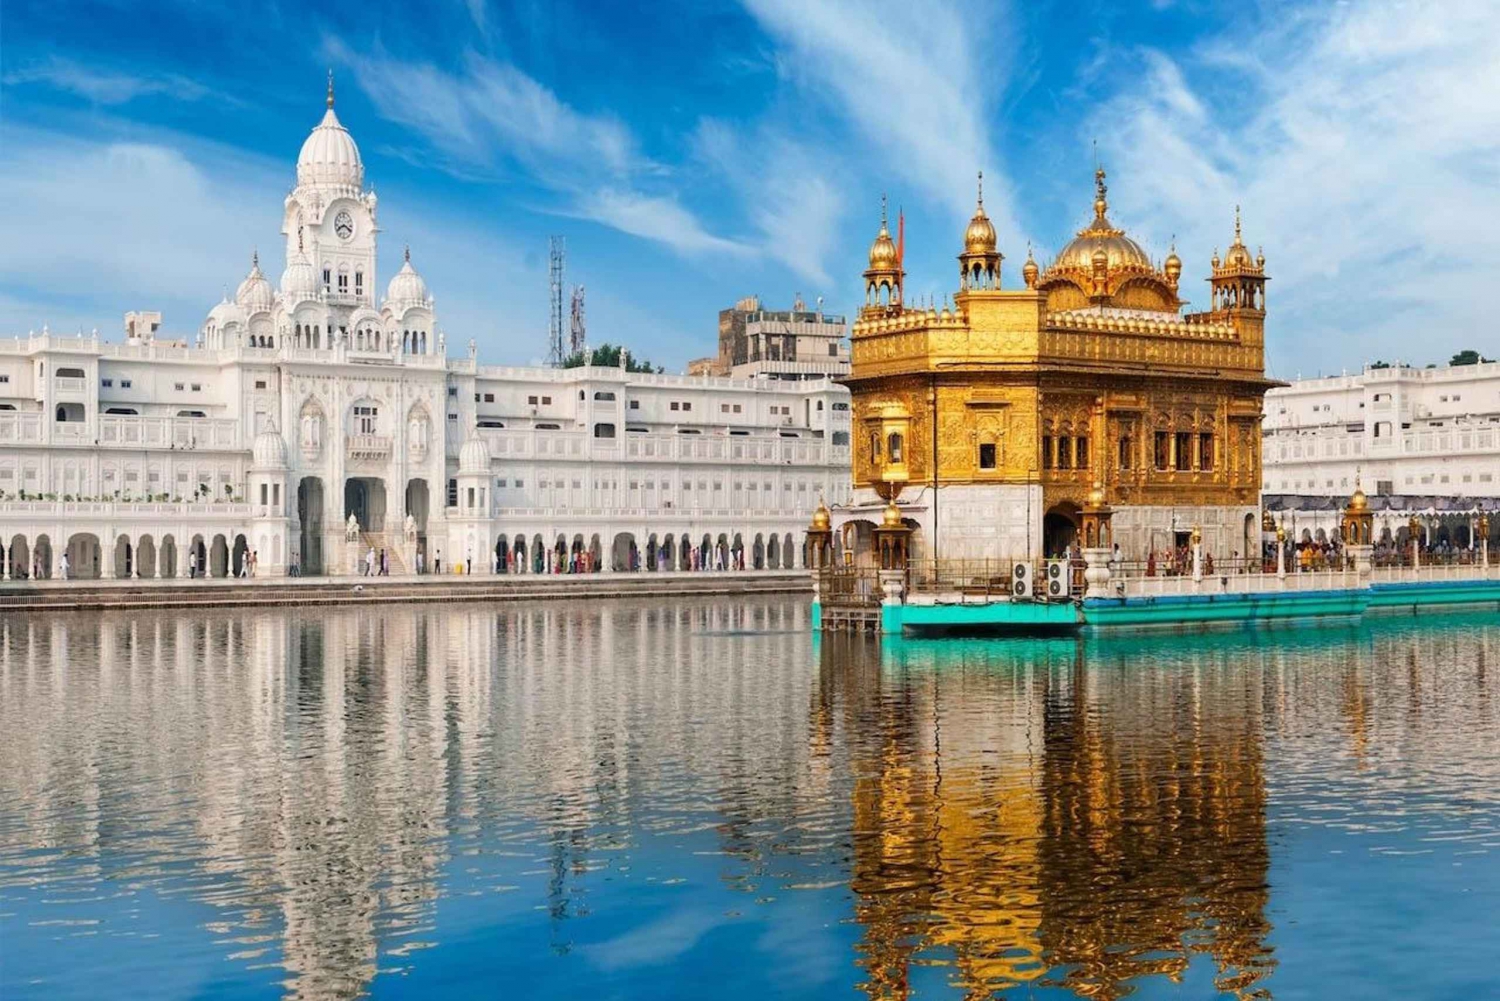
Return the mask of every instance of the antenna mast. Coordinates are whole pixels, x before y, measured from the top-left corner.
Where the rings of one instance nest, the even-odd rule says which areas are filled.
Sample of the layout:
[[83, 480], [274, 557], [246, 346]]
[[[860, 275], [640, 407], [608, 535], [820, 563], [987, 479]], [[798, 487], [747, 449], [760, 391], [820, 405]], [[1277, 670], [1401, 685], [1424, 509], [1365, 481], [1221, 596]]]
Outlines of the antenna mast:
[[585, 309], [585, 291], [583, 285], [578, 285], [573, 288], [571, 299], [570, 353], [576, 354], [585, 350], [587, 341], [586, 336]]
[[549, 295], [550, 313], [548, 362], [551, 366], [560, 368], [565, 358], [563, 332], [563, 285], [565, 262], [565, 237], [558, 235], [550, 236], [549, 275]]

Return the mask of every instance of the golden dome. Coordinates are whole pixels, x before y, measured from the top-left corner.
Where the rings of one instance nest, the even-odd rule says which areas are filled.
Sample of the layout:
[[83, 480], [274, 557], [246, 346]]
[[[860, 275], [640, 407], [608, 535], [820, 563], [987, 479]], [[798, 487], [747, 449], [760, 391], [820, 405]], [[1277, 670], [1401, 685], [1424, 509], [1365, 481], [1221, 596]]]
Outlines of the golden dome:
[[1263, 532], [1274, 532], [1276, 528], [1276, 523], [1269, 509], [1263, 511], [1261, 526]]
[[820, 502], [813, 515], [811, 525], [811, 530], [816, 531], [829, 531], [831, 523], [831, 513], [825, 503], [820, 498]]
[[1175, 252], [1175, 242], [1164, 263], [1164, 271], [1169, 278], [1175, 283], [1180, 276], [1182, 271], [1182, 264], [1181, 260]]
[[1255, 266], [1248, 249], [1242, 241], [1240, 210], [1236, 205], [1235, 230], [1233, 242], [1227, 251], [1223, 263], [1223, 268], [1251, 268]]
[[884, 510], [882, 524], [882, 528], [901, 528], [903, 527], [900, 509], [896, 504], [894, 500], [891, 500]]
[[994, 254], [997, 244], [997, 235], [994, 227], [984, 210], [982, 192], [982, 170], [979, 174], [979, 185], [976, 212], [969, 223], [964, 235], [964, 254]]
[[1348, 503], [1349, 510], [1357, 512], [1362, 512], [1368, 508], [1368, 502], [1365, 493], [1357, 486]]
[[1039, 270], [1038, 266], [1034, 258], [1030, 245], [1028, 245], [1028, 256], [1023, 267], [1023, 278], [1027, 287], [1034, 288], [1038, 276]]
[[1092, 271], [1098, 255], [1102, 253], [1106, 267], [1111, 271], [1119, 269], [1139, 269], [1149, 272], [1154, 271], [1149, 256], [1142, 247], [1114, 226], [1107, 218], [1107, 188], [1105, 184], [1105, 172], [1102, 167], [1096, 170], [1096, 199], [1094, 204], [1095, 218], [1089, 226], [1079, 231], [1075, 238], [1064, 247], [1052, 264], [1052, 268]]
[[894, 271], [899, 269], [899, 260], [897, 249], [888, 229], [885, 200], [883, 196], [882, 201], [882, 214], [880, 230], [870, 247], [869, 256], [869, 271]]
[[1106, 503], [1106, 496], [1101, 484], [1096, 482], [1087, 497], [1087, 507], [1093, 509], [1102, 509]]

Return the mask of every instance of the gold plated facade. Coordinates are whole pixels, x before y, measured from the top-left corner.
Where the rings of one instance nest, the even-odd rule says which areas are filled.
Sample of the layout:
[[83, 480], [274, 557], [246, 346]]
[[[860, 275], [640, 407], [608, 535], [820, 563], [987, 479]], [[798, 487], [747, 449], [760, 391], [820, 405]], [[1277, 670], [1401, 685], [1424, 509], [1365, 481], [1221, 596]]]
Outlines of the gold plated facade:
[[981, 199], [963, 237], [959, 285], [950, 306], [907, 306], [902, 293], [903, 269], [883, 217], [866, 272], [866, 303], [851, 331], [855, 484], [890, 498], [893, 484], [885, 474], [892, 414], [903, 415], [901, 483], [924, 485], [1041, 485], [1044, 507], [1071, 511], [1075, 522], [1096, 482], [1109, 506], [1245, 506], [1259, 503], [1261, 398], [1271, 383], [1264, 376], [1265, 257], [1252, 258], [1242, 240], [1237, 212], [1234, 242], [1222, 261], [1215, 253], [1210, 276], [1211, 309], [1186, 313], [1178, 285], [1183, 266], [1174, 249], [1161, 265], [1109, 218], [1105, 171], [1097, 172], [1092, 221], [1044, 268], [1028, 253], [1020, 289], [1002, 286], [998, 244]]

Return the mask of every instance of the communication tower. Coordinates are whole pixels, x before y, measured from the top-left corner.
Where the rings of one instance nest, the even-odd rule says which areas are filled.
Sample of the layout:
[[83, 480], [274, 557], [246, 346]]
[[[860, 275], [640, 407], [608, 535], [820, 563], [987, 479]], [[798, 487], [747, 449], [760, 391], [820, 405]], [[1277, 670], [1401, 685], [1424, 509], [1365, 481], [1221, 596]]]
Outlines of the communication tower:
[[585, 350], [586, 344], [585, 303], [585, 291], [583, 285], [578, 285], [573, 288], [571, 299], [570, 353], [576, 354]]
[[550, 314], [548, 363], [554, 367], [561, 367], [566, 356], [563, 334], [563, 287], [565, 263], [565, 237], [558, 235], [550, 236], [549, 275], [549, 294]]

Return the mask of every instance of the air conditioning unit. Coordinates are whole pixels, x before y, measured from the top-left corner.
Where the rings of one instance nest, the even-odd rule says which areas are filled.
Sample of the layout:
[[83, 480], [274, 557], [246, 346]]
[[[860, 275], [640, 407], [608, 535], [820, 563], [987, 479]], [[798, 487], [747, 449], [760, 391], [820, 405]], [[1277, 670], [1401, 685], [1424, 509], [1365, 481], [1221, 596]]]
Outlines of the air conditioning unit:
[[1033, 592], [1033, 568], [1030, 563], [1022, 562], [1016, 562], [1012, 567], [1010, 592], [1013, 597], [1030, 597]]
[[1046, 569], [1046, 594], [1051, 598], [1066, 597], [1068, 593], [1068, 560], [1049, 560]]

